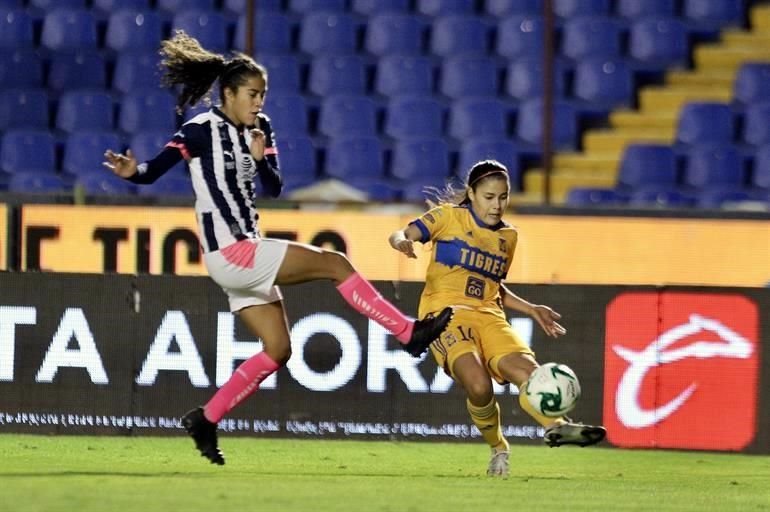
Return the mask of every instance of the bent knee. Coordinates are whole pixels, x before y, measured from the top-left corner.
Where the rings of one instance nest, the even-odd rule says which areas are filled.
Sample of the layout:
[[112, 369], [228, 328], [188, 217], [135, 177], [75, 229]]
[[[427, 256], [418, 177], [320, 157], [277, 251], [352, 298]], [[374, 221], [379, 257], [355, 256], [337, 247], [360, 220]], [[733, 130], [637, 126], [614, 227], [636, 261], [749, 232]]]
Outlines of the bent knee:
[[492, 389], [491, 382], [485, 382], [475, 382], [466, 386], [466, 392], [471, 402], [475, 404], [486, 404], [492, 399]]

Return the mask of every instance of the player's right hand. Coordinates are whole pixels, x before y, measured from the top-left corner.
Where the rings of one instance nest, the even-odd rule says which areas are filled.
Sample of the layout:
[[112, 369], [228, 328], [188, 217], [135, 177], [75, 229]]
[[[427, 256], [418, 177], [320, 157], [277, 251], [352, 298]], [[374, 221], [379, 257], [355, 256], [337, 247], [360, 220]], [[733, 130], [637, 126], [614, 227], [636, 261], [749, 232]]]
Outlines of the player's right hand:
[[125, 155], [108, 150], [104, 154], [104, 156], [107, 161], [102, 163], [106, 168], [110, 169], [113, 173], [122, 178], [128, 178], [137, 173], [137, 162], [131, 150], [128, 149]]

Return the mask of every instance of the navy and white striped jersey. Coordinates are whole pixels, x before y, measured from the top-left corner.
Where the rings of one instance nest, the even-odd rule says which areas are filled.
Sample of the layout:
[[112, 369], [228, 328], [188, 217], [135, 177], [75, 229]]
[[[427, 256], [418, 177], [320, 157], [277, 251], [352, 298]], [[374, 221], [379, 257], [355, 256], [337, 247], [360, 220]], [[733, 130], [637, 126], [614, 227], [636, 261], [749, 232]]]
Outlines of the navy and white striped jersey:
[[217, 250], [243, 239], [259, 237], [258, 218], [255, 203], [257, 196], [255, 180], [258, 176], [264, 193], [273, 197], [278, 196], [282, 186], [273, 131], [268, 117], [261, 113], [257, 117], [257, 125], [266, 135], [265, 158], [256, 163], [249, 151], [251, 139], [248, 127], [238, 127], [223, 114], [218, 108], [214, 108], [198, 115], [186, 122], [158, 156], [150, 161], [139, 165], [137, 174], [130, 178], [134, 183], [152, 183], [183, 158], [187, 161], [196, 198], [195, 207], [200, 233], [200, 238], [204, 253]]

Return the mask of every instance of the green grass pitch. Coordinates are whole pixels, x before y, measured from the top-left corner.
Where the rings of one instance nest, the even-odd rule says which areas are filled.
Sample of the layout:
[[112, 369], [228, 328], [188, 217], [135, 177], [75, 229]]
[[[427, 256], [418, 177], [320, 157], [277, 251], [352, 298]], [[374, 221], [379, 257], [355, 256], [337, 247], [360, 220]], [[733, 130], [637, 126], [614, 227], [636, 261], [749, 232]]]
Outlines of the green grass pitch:
[[274, 440], [226, 437], [220, 441], [228, 461], [225, 467], [212, 466], [196, 454], [189, 438], [126, 437], [33, 436], [0, 434], [0, 510], [7, 512], [184, 511], [376, 512], [471, 511], [475, 512], [549, 510], [578, 511], [770, 511], [770, 457], [709, 453], [595, 448], [512, 446], [510, 478], [493, 480], [484, 475], [488, 458], [487, 447], [479, 442], [460, 443], [308, 440]]

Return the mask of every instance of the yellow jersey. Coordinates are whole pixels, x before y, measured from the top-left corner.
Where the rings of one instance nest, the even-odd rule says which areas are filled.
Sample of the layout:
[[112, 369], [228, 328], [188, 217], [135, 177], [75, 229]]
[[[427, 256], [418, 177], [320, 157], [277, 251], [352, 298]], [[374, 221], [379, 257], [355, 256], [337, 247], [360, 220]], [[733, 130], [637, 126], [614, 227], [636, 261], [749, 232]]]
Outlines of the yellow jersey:
[[500, 284], [506, 277], [512, 261], [517, 241], [517, 231], [503, 220], [494, 226], [488, 226], [475, 215], [469, 205], [443, 204], [428, 211], [410, 223], [420, 230], [422, 243], [433, 242], [431, 258], [426, 274], [426, 283], [420, 300], [419, 313], [420, 318], [431, 312], [438, 311], [447, 306], [460, 305], [475, 309], [501, 313], [503, 308], [500, 292]]

